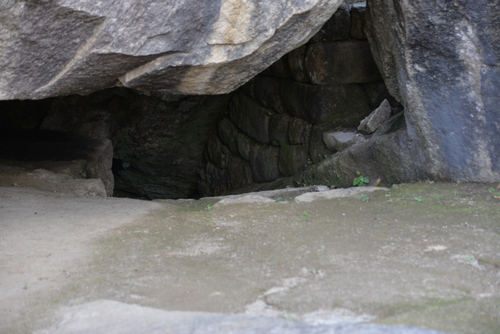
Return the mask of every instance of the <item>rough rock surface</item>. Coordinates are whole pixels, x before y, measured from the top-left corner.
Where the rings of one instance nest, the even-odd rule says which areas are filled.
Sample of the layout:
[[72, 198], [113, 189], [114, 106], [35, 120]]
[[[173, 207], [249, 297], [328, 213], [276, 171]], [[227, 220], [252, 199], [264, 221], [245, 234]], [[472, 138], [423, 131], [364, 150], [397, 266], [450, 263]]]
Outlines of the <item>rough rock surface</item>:
[[326, 146], [332, 151], [341, 151], [353, 145], [354, 144], [365, 140], [364, 136], [360, 134], [353, 131], [329, 131], [323, 133], [323, 140]]
[[56, 193], [62, 193], [93, 197], [95, 196], [106, 197], [107, 193], [102, 179], [90, 179], [72, 178], [70, 175], [62, 173], [56, 173], [43, 169], [36, 169], [30, 172], [19, 167], [0, 165], [0, 186], [9, 187], [31, 187], [39, 190], [50, 191]]
[[359, 131], [365, 132], [369, 134], [375, 132], [384, 122], [388, 120], [392, 111], [391, 107], [388, 101], [384, 100], [380, 106], [364, 119], [361, 122], [358, 128], [358, 132]]
[[48, 329], [35, 332], [37, 334], [64, 334], [91, 333], [99, 334], [110, 333], [130, 333], [187, 334], [252, 334], [257, 333], [320, 334], [438, 334], [443, 332], [407, 326], [391, 326], [371, 324], [341, 324], [329, 325], [290, 321], [274, 318], [243, 315], [234, 315], [198, 312], [169, 312], [158, 309], [127, 304], [109, 300], [99, 300], [70, 308], [63, 313], [61, 322]]
[[112, 86], [122, 85], [131, 88], [150, 91], [163, 91], [180, 94], [217, 94], [230, 92], [266, 68], [283, 55], [304, 43], [313, 36], [341, 4], [342, 0], [328, 0], [248, 1], [234, 0], [149, 1], [115, 0], [98, 2], [90, 0], [25, 1], [7, 0], [0, 3], [0, 68], [0, 99], [37, 99], [74, 94], [86, 94]]
[[4, 136], [7, 132], [0, 134], [0, 184], [10, 186], [14, 183], [23, 186], [28, 186], [51, 191], [56, 188], [65, 188], [65, 192], [95, 196], [112, 196], [114, 188], [114, 177], [112, 171], [113, 148], [110, 140], [106, 139], [73, 138], [56, 133], [47, 132], [33, 133], [20, 138], [12, 134]]
[[68, 133], [74, 135], [93, 138], [109, 138], [113, 143], [113, 167], [116, 194], [140, 198], [184, 198], [197, 196], [198, 171], [203, 161], [203, 153], [210, 133], [227, 109], [228, 99], [227, 95], [175, 97], [169, 96], [146, 96], [125, 88], [116, 88], [94, 93], [84, 97], [78, 96], [55, 98], [42, 124], [43, 129]]
[[367, 32], [375, 58], [392, 95], [404, 105], [408, 136], [403, 141], [415, 143], [418, 150], [410, 153], [416, 158], [420, 156], [427, 177], [460, 181], [485, 181], [500, 180], [500, 115], [498, 107], [500, 103], [500, 18], [500, 7], [497, 0], [483, 0], [477, 1], [461, 0], [432, 2], [421, 0], [410, 1], [372, 0], [368, 2], [368, 15]]
[[318, 192], [311, 192], [300, 195], [295, 198], [295, 202], [300, 203], [307, 202], [311, 202], [315, 200], [323, 200], [335, 198], [352, 197], [359, 197], [360, 194], [365, 193], [369, 193], [382, 190], [384, 191], [388, 191], [388, 188], [378, 187], [350, 187], [352, 188], [335, 189]]

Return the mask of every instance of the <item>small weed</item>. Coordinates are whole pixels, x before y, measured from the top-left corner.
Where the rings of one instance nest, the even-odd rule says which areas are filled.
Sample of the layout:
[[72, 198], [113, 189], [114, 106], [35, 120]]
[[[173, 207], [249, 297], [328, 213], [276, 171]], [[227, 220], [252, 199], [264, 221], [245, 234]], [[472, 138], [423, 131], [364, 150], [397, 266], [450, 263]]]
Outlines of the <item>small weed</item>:
[[305, 212], [304, 213], [303, 212], [301, 216], [303, 217], [306, 217], [310, 215], [309, 213]]
[[423, 203], [424, 201], [422, 197], [423, 196], [416, 196], [418, 197], [413, 197], [413, 199], [419, 203]]
[[307, 162], [309, 165], [313, 164], [313, 161], [309, 158], [307, 161]]
[[208, 211], [212, 210], [213, 209], [213, 205], [209, 204], [208, 203], [205, 207], [205, 210]]
[[360, 171], [356, 171], [357, 178], [356, 176], [353, 180], [353, 186], [362, 186], [369, 183], [371, 181], [366, 177], [362, 176]]
[[464, 261], [468, 264], [471, 264], [472, 265], [477, 263], [477, 261], [475, 257], [473, 256], [475, 255], [468, 255], [464, 257]]
[[392, 198], [387, 201], [387, 202], [392, 203], [393, 203], [393, 199]]
[[492, 187], [491, 187], [487, 190], [494, 196], [492, 197], [498, 198], [499, 195], [500, 197], [500, 191], [499, 191], [496, 189]]
[[311, 269], [310, 272], [315, 275], [316, 275], [320, 272], [316, 269]]
[[360, 198], [362, 202], [367, 202], [369, 200], [369, 196], [364, 194], [362, 194]]
[[293, 197], [288, 196], [284, 197], [280, 197], [282, 196], [275, 198], [275, 201], [278, 202], [285, 202], [293, 200]]
[[432, 196], [436, 199], [440, 199], [441, 196], [439, 194], [435, 194]]

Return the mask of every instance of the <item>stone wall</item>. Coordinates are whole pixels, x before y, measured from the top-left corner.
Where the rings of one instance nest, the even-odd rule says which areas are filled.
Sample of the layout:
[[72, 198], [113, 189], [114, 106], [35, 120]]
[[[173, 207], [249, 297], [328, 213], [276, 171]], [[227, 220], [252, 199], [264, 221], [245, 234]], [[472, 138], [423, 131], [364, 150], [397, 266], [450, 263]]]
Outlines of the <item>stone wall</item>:
[[333, 16], [308, 43], [286, 55], [234, 93], [226, 116], [218, 125], [217, 129], [209, 139], [205, 155], [208, 163], [201, 172], [200, 189], [203, 195], [221, 194], [256, 183], [267, 183], [283, 177], [295, 175], [335, 153], [326, 147], [322, 138], [324, 132], [339, 128], [356, 128], [360, 122], [386, 98], [392, 101], [373, 59], [364, 29], [365, 6], [359, 4], [352, 6], [343, 4]]
[[115, 196], [122, 196], [151, 199], [164, 198], [186, 198], [198, 196], [198, 170], [204, 166], [204, 152], [208, 137], [228, 108], [229, 95], [207, 96], [172, 96], [163, 94], [147, 96], [126, 88], [114, 88], [83, 96], [74, 96], [56, 98], [52, 100], [41, 125], [41, 130], [59, 132], [78, 137], [98, 139], [107, 138], [113, 142], [113, 171], [115, 182]]

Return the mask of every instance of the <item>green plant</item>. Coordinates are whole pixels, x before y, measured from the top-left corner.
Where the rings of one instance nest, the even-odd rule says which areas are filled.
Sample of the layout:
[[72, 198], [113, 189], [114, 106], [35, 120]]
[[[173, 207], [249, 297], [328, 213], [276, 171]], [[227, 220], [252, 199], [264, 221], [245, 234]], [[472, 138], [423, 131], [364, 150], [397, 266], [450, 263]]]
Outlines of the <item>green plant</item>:
[[367, 202], [369, 200], [369, 196], [364, 194], [362, 194], [361, 197], [361, 201], [363, 202]]
[[353, 186], [362, 186], [369, 183], [371, 181], [366, 177], [362, 176], [360, 171], [356, 171], [357, 178], [356, 176], [353, 180]]
[[209, 204], [208, 203], [205, 207], [205, 210], [208, 211], [212, 210], [213, 209], [213, 205]]
[[307, 161], [308, 164], [313, 164], [313, 161], [309, 158]]
[[500, 196], [500, 191], [497, 191], [495, 188], [491, 187], [487, 190], [491, 193], [492, 193], [493, 196]]
[[301, 216], [303, 217], [306, 217], [310, 215], [309, 213], [305, 212], [304, 213], [303, 212]]
[[422, 196], [416, 196], [418, 197], [413, 197], [413, 199], [419, 203], [423, 203], [424, 202]]

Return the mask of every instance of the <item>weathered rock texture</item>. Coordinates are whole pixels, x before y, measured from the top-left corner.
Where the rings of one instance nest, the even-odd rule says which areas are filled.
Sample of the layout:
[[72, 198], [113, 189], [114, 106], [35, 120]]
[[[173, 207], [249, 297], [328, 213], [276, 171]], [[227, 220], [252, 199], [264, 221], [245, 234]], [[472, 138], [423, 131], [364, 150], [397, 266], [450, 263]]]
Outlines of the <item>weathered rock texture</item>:
[[212, 96], [145, 96], [124, 88], [116, 88], [95, 93], [84, 97], [78, 95], [54, 99], [41, 126], [43, 130], [59, 131], [76, 136], [91, 138], [109, 138], [113, 143], [113, 168], [116, 194], [142, 198], [181, 198], [196, 197], [198, 193], [198, 171], [203, 165], [203, 154], [209, 136], [220, 119], [227, 112], [229, 96], [224, 95]]
[[17, 186], [32, 187], [44, 190], [72, 193], [93, 196], [112, 196], [114, 188], [114, 178], [111, 170], [113, 157], [113, 149], [111, 141], [107, 139], [71, 138], [57, 133], [31, 132], [24, 132], [21, 137], [12, 132], [12, 128], [7, 129], [0, 127], [4, 131], [0, 135], [0, 184], [6, 186]]
[[414, 151], [409, 152], [410, 156], [421, 158], [419, 165], [413, 165], [429, 178], [462, 181], [500, 181], [500, 8], [498, 0], [408, 1], [380, 0], [370, 0], [368, 8], [368, 35], [377, 62], [392, 95], [405, 106], [407, 133], [401, 136], [399, 146], [414, 147]]
[[392, 326], [373, 324], [358, 324], [354, 323], [334, 324], [320, 324], [304, 322], [297, 322], [276, 318], [235, 314], [230, 315], [214, 313], [168, 311], [107, 300], [99, 300], [85, 304], [71, 307], [64, 310], [58, 320], [52, 327], [34, 332], [38, 334], [68, 334], [91, 333], [99, 334], [112, 333], [131, 334], [141, 332], [156, 334], [252, 334], [257, 333], [320, 334], [447, 334], [443, 332], [408, 326]]
[[312, 165], [336, 153], [324, 144], [323, 133], [340, 127], [356, 128], [362, 120], [386, 98], [390, 98], [371, 54], [368, 41], [355, 33], [360, 39], [351, 38], [351, 7], [344, 3], [333, 16], [307, 44], [289, 53], [237, 91], [232, 98], [227, 117], [219, 124], [217, 132], [209, 141], [206, 156], [208, 163], [201, 174], [200, 190], [203, 195], [215, 195], [257, 183], [265, 183], [299, 174]]
[[0, 2], [0, 99], [37, 99], [74, 94], [86, 94], [117, 85], [148, 91], [161, 91], [180, 94], [219, 94], [233, 91], [286, 53], [306, 42], [336, 10], [342, 0], [306, 0], [271, 1], [233, 0], [148, 1], [118, 0], [102, 1], [84, 0], [28, 1], [8, 0]]

